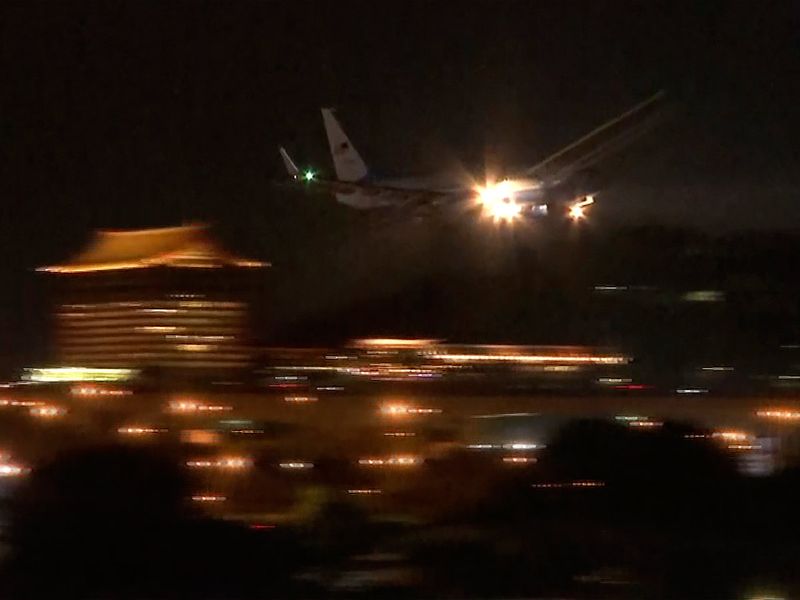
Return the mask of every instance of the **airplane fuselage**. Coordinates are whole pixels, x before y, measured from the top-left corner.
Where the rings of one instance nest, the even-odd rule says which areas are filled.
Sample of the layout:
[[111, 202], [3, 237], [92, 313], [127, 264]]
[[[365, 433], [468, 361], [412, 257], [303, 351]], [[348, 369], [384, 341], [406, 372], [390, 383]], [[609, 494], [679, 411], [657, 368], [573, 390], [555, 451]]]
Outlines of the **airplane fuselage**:
[[[359, 182], [359, 187], [353, 186], [352, 191], [344, 189], [336, 193], [337, 201], [352, 208], [363, 210], [404, 206], [413, 197], [409, 194], [425, 190], [434, 192], [444, 198], [458, 197], [466, 204], [480, 204], [482, 193], [489, 186], [481, 186], [440, 176], [427, 176], [377, 180]], [[520, 207], [520, 213], [529, 216], [543, 216], [547, 214], [548, 188], [540, 181], [530, 178], [516, 178], [505, 182], [504, 192], [495, 199], [499, 202], [512, 202]], [[370, 182], [376, 187], [370, 189]], [[435, 199], [430, 204], [437, 205]]]

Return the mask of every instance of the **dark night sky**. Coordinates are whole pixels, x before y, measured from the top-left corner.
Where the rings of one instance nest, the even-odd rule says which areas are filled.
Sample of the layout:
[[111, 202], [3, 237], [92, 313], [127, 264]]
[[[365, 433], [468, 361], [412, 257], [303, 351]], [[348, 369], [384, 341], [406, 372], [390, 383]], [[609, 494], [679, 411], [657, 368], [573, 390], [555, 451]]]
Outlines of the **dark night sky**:
[[369, 163], [384, 171], [416, 170], [461, 161], [470, 171], [481, 167], [488, 147], [504, 160], [524, 165], [658, 89], [667, 89], [674, 109], [668, 123], [640, 144], [603, 200], [606, 224], [648, 219], [727, 229], [745, 226], [796, 227], [800, 224], [799, 91], [798, 9], [792, 3], [558, 2], [427, 3], [267, 2], [5, 2], [0, 9], [0, 196], [2, 200], [0, 278], [0, 361], [12, 365], [44, 360], [47, 343], [42, 285], [31, 268], [63, 259], [83, 244], [92, 229], [159, 226], [200, 219], [213, 221], [230, 246], [274, 262], [276, 320], [285, 321], [377, 294], [441, 270], [443, 249], [459, 248], [461, 261], [478, 260], [489, 269], [497, 250], [497, 231], [485, 236], [472, 226], [440, 228], [436, 225], [369, 226], [325, 197], [306, 197], [273, 188], [269, 182], [281, 174], [275, 147], [284, 142], [297, 156], [327, 166], [319, 105], [335, 105]]

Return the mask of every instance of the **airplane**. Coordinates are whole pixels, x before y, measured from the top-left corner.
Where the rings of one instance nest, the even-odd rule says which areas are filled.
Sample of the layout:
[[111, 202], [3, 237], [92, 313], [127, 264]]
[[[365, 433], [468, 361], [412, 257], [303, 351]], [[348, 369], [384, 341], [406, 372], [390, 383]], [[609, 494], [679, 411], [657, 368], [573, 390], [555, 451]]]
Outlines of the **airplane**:
[[391, 179], [377, 179], [371, 176], [366, 164], [344, 131], [331, 108], [321, 109], [324, 124], [337, 179], [322, 178], [312, 169], [301, 170], [282, 146], [279, 150], [285, 167], [292, 181], [333, 194], [340, 203], [358, 210], [399, 209], [416, 213], [422, 210], [462, 206], [468, 209], [477, 209], [497, 222], [510, 222], [520, 219], [559, 214], [575, 221], [585, 218], [588, 207], [593, 204], [601, 186], [592, 167], [605, 157], [630, 143], [652, 127], [659, 116], [664, 92], [659, 91], [534, 165], [521, 169], [498, 181], [488, 178], [482, 186], [471, 180], [436, 177]]

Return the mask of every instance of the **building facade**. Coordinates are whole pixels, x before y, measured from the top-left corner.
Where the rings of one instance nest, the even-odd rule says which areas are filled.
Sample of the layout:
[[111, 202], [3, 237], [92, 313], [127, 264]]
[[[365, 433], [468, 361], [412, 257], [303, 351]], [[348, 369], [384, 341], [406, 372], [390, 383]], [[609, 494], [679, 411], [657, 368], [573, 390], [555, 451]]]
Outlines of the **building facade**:
[[170, 228], [121, 231], [99, 231], [87, 247], [67, 263], [40, 269], [54, 275], [56, 288], [55, 329], [55, 355], [59, 365], [115, 368], [166, 369], [200, 373], [227, 373], [248, 369], [254, 360], [248, 300], [266, 263], [241, 258], [226, 252], [212, 237], [206, 225], [193, 225]]

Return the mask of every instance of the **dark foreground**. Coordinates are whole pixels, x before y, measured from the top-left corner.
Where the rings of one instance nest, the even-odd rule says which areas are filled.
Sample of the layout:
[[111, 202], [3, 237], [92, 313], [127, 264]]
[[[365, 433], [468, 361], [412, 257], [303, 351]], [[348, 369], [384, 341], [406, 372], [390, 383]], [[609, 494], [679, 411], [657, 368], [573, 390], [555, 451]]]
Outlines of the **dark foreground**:
[[[665, 419], [652, 426], [631, 426], [629, 421], [604, 418], [582, 419], [570, 410], [559, 411], [566, 414], [543, 449], [507, 448], [497, 452], [445, 440], [414, 464], [365, 465], [340, 452], [313, 456], [313, 468], [299, 474], [279, 467], [280, 444], [265, 445], [255, 456], [248, 475], [203, 474], [181, 467], [185, 454], [181, 444], [167, 441], [147, 444], [89, 440], [58, 453], [28, 474], [8, 500], [2, 587], [3, 597], [202, 598], [424, 597], [715, 598], [797, 597], [800, 566], [800, 474], [791, 453], [783, 452], [768, 473], [755, 478], [743, 472], [741, 449], [756, 443], [729, 430], [725, 439], [702, 424], [684, 425]], [[198, 489], [225, 489], [231, 500], [252, 508], [246, 517], [199, 502]], [[51, 425], [35, 435], [55, 440], [64, 433]]]

